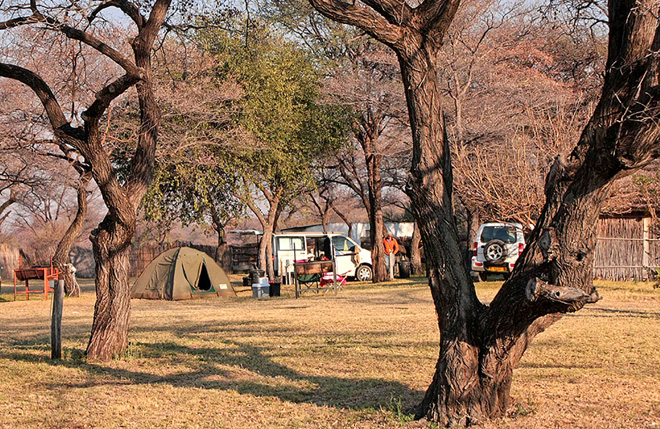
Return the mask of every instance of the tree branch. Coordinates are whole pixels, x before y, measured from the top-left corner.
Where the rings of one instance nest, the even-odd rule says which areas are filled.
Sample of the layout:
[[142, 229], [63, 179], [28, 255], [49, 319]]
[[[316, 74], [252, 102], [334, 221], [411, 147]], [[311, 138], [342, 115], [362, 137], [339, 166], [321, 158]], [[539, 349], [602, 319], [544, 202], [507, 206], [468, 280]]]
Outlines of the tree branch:
[[142, 70], [139, 68], [117, 50], [109, 46], [89, 33], [62, 23], [51, 17], [45, 16], [37, 9], [35, 0], [31, 0], [30, 7], [33, 13], [28, 17], [17, 18], [0, 23], [0, 29], [6, 29], [28, 24], [41, 23], [46, 24], [53, 29], [60, 32], [70, 39], [77, 40], [89, 46], [109, 58], [125, 70], [128, 74], [132, 74], [142, 78], [143, 74]]
[[31, 15], [32, 16], [14, 18], [6, 21], [0, 22], [0, 30], [9, 29], [19, 26], [33, 23], [38, 21], [35, 17]]
[[0, 77], [3, 77], [19, 81], [30, 88], [40, 100], [45, 110], [52, 127], [56, 130], [63, 128], [69, 125], [69, 124], [53, 92], [43, 79], [30, 70], [18, 66], [2, 63], [0, 63]]
[[420, 33], [426, 35], [438, 45], [440, 44], [456, 13], [461, 0], [425, 0], [421, 5], [414, 9], [415, 19], [415, 27]]
[[364, 0], [362, 1], [381, 15], [390, 23], [396, 25], [400, 25], [410, 20], [413, 16], [413, 10], [405, 1], [395, 0]]
[[81, 115], [84, 120], [97, 119], [103, 114], [113, 100], [122, 94], [140, 80], [136, 75], [126, 74], [115, 80], [96, 93], [96, 99]]
[[132, 19], [139, 29], [143, 28], [145, 20], [144, 16], [140, 13], [139, 8], [132, 3], [125, 0], [112, 0], [101, 4], [91, 12], [87, 20], [91, 23], [97, 16], [100, 12], [108, 8], [115, 7], [119, 9]]
[[562, 286], [552, 285], [538, 278], [533, 278], [528, 281], [526, 289], [526, 298], [531, 303], [550, 303], [565, 304], [568, 310], [576, 304], [583, 305], [587, 303], [594, 303], [601, 299], [595, 287], [589, 295], [582, 290], [577, 288]]
[[[313, 7], [325, 16], [340, 23], [356, 26], [366, 33], [378, 40], [393, 47], [403, 36], [402, 28], [388, 21], [383, 15], [379, 14], [376, 10], [344, 2], [340, 0], [309, 0]], [[371, 0], [372, 3], [376, 3], [375, 0]], [[387, 13], [382, 7], [384, 13]]]

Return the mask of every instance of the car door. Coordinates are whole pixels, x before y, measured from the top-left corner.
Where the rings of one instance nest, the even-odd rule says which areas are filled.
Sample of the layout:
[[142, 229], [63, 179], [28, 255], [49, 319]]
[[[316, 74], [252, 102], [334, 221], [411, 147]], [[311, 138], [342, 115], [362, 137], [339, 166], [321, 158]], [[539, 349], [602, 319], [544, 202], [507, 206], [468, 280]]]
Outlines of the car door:
[[356, 260], [356, 253], [358, 249], [355, 243], [351, 240], [344, 236], [332, 236], [333, 252], [337, 268], [337, 274], [343, 275], [354, 276], [356, 267], [355, 258]]

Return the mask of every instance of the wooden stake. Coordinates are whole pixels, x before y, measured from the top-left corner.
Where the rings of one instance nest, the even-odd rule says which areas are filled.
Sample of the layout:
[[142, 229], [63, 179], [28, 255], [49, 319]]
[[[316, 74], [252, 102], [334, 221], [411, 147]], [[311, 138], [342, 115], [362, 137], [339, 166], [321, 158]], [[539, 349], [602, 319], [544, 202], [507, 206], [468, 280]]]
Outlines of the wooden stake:
[[52, 311], [51, 330], [51, 359], [61, 359], [61, 325], [63, 306], [64, 284], [64, 279], [57, 280], [57, 285], [54, 290]]

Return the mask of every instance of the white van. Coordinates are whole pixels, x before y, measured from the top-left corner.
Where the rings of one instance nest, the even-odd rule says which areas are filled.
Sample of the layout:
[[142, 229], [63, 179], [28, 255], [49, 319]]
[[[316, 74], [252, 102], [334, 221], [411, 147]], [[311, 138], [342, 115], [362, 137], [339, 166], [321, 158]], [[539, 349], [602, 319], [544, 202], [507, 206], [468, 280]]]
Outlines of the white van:
[[275, 274], [285, 277], [293, 271], [293, 262], [304, 260], [335, 260], [337, 268], [337, 274], [347, 277], [351, 277], [361, 281], [371, 281], [373, 273], [370, 251], [362, 248], [350, 238], [340, 234], [326, 233], [289, 233], [285, 234], [273, 234], [273, 253]]

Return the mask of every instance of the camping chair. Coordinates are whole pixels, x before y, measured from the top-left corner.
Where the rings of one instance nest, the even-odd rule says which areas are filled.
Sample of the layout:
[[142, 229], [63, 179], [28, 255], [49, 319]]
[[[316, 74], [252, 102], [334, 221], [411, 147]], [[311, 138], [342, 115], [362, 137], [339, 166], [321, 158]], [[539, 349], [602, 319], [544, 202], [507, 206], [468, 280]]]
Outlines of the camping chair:
[[[317, 293], [321, 291], [326, 292], [331, 288], [325, 287], [321, 284], [324, 274], [330, 273], [332, 280], [332, 272], [335, 266], [333, 261], [296, 262], [294, 265], [294, 276], [296, 292], [296, 298], [298, 298], [302, 293], [311, 291]], [[336, 292], [336, 288], [332, 286], [332, 289]]]
[[[317, 273], [310, 273], [304, 274], [300, 268], [297, 270], [294, 268], [295, 281], [300, 285], [304, 286], [308, 289], [316, 289], [320, 287], [319, 283], [321, 279], [321, 274]], [[309, 261], [306, 259], [302, 260], [296, 260], [294, 264], [307, 264]], [[302, 265], [298, 265], [299, 267]]]
[[[333, 285], [334, 276], [333, 272], [323, 273], [319, 285], [322, 288], [328, 285]], [[337, 274], [336, 276], [337, 288], [342, 289], [346, 286], [347, 280], [347, 274], [350, 272], [346, 272], [341, 274]], [[329, 289], [325, 291], [327, 293]]]
[[317, 289], [321, 286], [322, 278], [321, 274], [302, 274], [297, 276], [297, 280], [299, 284], [304, 286], [308, 289]]

